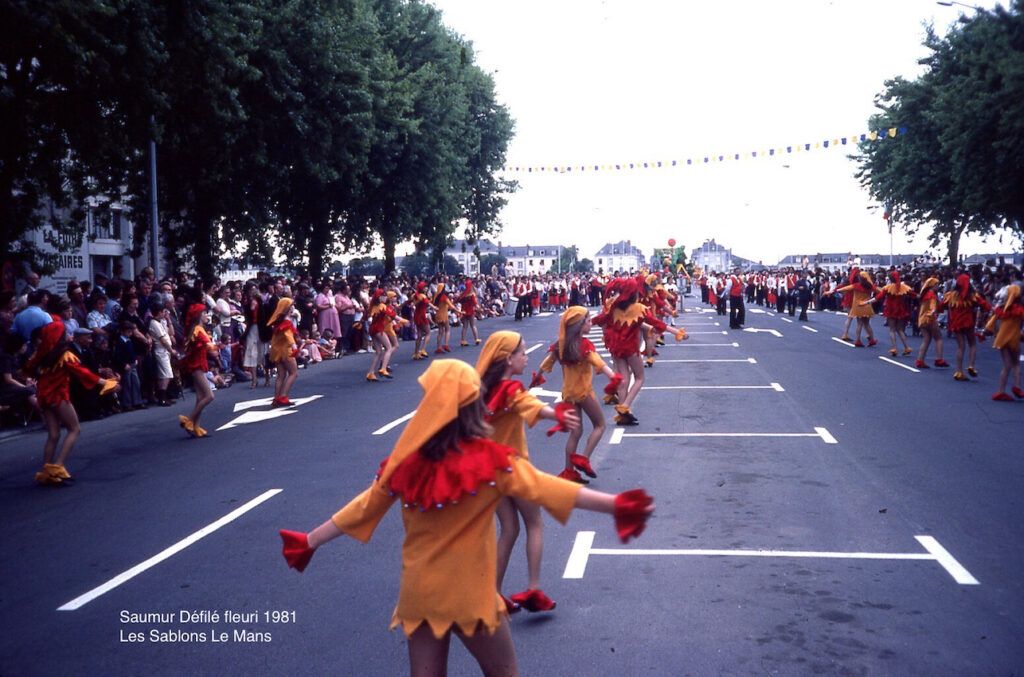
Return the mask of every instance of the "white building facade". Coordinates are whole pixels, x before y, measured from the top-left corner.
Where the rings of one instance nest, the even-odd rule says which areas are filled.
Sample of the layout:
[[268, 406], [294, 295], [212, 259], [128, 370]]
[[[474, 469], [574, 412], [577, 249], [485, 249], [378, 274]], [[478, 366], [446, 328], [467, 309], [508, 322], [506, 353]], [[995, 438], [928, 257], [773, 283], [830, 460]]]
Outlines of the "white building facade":
[[606, 273], [625, 272], [636, 272], [644, 266], [645, 258], [640, 249], [632, 245], [630, 239], [614, 243], [607, 243], [595, 254], [593, 259], [595, 271]]

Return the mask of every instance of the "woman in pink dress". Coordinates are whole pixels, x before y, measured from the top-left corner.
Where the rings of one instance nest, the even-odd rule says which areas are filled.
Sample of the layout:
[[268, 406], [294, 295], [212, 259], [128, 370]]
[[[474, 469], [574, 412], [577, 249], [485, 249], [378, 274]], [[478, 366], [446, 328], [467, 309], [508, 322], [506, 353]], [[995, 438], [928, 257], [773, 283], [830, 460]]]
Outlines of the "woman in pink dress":
[[317, 312], [317, 325], [321, 333], [330, 329], [335, 336], [340, 335], [341, 331], [339, 316], [336, 307], [331, 285], [329, 282], [324, 282], [314, 300], [314, 302]]

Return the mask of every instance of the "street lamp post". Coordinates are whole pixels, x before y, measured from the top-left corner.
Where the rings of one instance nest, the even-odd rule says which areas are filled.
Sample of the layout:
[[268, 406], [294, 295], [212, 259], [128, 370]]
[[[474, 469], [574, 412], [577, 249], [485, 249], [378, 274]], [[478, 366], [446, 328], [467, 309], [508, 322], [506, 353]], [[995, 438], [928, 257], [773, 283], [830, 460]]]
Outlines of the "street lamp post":
[[936, 0], [936, 4], [943, 6], [949, 7], [958, 6], [962, 7], [976, 11], [982, 11], [984, 10], [980, 7], [959, 2], [952, 0]]

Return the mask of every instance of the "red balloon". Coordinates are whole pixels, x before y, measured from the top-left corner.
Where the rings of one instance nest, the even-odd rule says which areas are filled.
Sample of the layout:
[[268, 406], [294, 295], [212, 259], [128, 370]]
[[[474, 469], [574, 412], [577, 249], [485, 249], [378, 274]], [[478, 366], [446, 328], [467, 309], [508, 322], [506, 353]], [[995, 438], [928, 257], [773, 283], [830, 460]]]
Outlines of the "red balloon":
[[676, 244], [676, 240], [674, 238], [670, 238], [668, 241], [668, 245], [673, 248]]

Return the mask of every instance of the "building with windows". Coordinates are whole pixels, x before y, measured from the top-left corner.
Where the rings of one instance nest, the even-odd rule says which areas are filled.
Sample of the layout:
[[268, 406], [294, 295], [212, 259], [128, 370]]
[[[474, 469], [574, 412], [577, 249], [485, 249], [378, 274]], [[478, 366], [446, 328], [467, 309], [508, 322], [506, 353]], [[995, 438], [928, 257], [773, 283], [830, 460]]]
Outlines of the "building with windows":
[[640, 270], [645, 264], [645, 257], [639, 248], [632, 245], [630, 239], [614, 243], [607, 243], [594, 255], [593, 259], [595, 271], [607, 273], [620, 272], [634, 272]]
[[[504, 275], [522, 275], [545, 274], [559, 271], [559, 261], [565, 245], [521, 245], [505, 246], [500, 243], [495, 244], [483, 238], [475, 244], [469, 244], [466, 240], [458, 239], [443, 252], [447, 256], [452, 256], [459, 262], [464, 274], [474, 276], [480, 274], [479, 265], [481, 259], [489, 254], [495, 254], [503, 257], [507, 260]], [[482, 274], [490, 274], [490, 270], [484, 270]], [[479, 259], [474, 253], [479, 248]]]
[[690, 261], [695, 268], [699, 268], [706, 272], [716, 271], [721, 272], [730, 270], [734, 267], [732, 250], [718, 243], [713, 239], [706, 240], [702, 245], [693, 249], [690, 255]]

